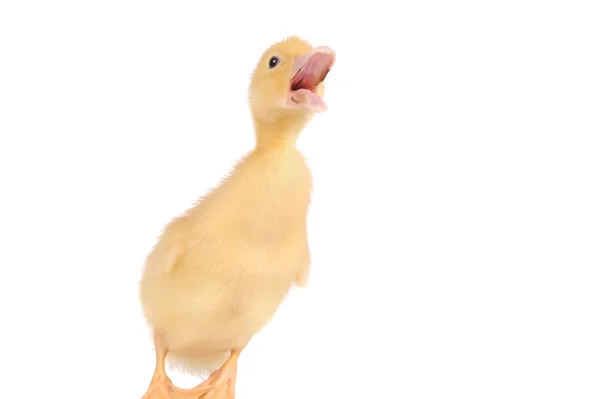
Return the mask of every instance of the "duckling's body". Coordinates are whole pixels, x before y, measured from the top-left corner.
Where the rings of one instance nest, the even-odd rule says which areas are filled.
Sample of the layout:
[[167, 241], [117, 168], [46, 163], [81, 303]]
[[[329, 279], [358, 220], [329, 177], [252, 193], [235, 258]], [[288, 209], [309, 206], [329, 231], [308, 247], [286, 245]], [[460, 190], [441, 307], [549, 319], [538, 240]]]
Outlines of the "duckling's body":
[[311, 177], [304, 159], [292, 142], [255, 150], [239, 163], [232, 173], [221, 185], [185, 214], [169, 224], [149, 258], [142, 277], [141, 294], [144, 312], [150, 324], [162, 332], [171, 355], [188, 371], [199, 371], [213, 368], [224, 361], [232, 348], [243, 348], [250, 340], [271, 318], [294, 282], [303, 280], [309, 268], [310, 258], [306, 232], [306, 219], [311, 193]]
[[[301, 131], [315, 113], [325, 111], [322, 82], [334, 62], [334, 52], [325, 47], [314, 48], [295, 36], [274, 45], [263, 55], [254, 72], [250, 89], [250, 101], [257, 139], [255, 149], [239, 162], [230, 175], [186, 213], [170, 222], [148, 257], [143, 273], [140, 289], [143, 312], [154, 333], [157, 359], [154, 377], [144, 398], [171, 399], [171, 393], [175, 391], [196, 399], [205, 394], [212, 396], [224, 394], [233, 399], [238, 356], [254, 335], [268, 323], [294, 283], [304, 287], [307, 281], [310, 259], [307, 237], [306, 221], [311, 192], [311, 176], [304, 158], [296, 149], [296, 141]], [[176, 365], [191, 373], [215, 370], [206, 381], [190, 391], [175, 387], [166, 375], [164, 367], [167, 351]]]

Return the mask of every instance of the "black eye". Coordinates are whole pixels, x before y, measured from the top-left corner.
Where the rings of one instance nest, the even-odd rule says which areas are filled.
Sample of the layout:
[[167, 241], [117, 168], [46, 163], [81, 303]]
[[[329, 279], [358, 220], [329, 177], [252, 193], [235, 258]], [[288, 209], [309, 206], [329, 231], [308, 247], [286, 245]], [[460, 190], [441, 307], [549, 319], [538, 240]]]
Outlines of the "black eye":
[[279, 58], [275, 56], [274, 56], [270, 59], [269, 64], [269, 68], [273, 68], [279, 64]]

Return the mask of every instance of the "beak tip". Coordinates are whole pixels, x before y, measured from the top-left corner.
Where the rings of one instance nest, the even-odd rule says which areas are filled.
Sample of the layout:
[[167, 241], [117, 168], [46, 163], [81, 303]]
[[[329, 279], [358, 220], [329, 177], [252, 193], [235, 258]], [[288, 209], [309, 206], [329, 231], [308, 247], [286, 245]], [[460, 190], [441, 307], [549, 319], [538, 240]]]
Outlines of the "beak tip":
[[335, 62], [336, 58], [336, 54], [334, 50], [332, 48], [325, 46], [319, 46], [314, 49], [313, 52], [318, 52], [330, 55], [332, 57], [332, 61], [331, 65], [332, 67]]

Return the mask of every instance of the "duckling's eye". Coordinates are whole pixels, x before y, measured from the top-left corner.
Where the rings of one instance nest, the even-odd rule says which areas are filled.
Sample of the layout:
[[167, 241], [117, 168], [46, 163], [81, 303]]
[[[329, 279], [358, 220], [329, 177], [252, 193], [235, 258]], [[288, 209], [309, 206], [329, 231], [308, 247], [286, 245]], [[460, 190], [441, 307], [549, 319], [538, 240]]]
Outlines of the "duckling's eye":
[[274, 56], [270, 59], [269, 64], [269, 68], [273, 68], [279, 64], [279, 58], [275, 56]]

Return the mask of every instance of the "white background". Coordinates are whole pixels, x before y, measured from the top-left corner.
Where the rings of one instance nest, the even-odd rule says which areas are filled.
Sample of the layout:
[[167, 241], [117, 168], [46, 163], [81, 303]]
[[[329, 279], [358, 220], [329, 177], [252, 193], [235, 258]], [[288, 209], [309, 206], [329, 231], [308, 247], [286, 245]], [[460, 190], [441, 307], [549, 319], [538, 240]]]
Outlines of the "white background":
[[[0, 315], [1, 397], [140, 398], [154, 369], [154, 351], [137, 300], [137, 285], [143, 261], [164, 224], [208, 190], [254, 143], [246, 96], [249, 76], [263, 50], [291, 33], [337, 50], [337, 62], [327, 81], [328, 113], [317, 116], [300, 138], [299, 147], [307, 157], [316, 181], [308, 226], [314, 266], [308, 289], [293, 292], [270, 325], [258, 335], [242, 355], [237, 387], [240, 398], [598, 398], [600, 389], [600, 14], [593, 1], [409, 2], [353, 4], [328, 1], [219, 3], [126, 1], [3, 1], [0, 7]], [[190, 387], [199, 381], [172, 374], [177, 383]]]

